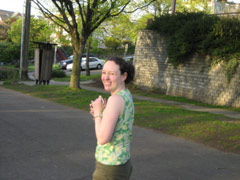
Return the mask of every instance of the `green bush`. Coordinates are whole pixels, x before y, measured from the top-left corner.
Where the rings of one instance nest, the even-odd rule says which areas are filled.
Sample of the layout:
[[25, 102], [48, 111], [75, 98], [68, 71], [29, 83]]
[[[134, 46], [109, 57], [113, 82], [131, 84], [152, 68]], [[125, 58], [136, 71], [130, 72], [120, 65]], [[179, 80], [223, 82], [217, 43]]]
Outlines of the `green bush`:
[[57, 77], [60, 78], [66, 77], [66, 75], [64, 71], [62, 70], [57, 70], [53, 69], [51, 76], [53, 78]]
[[172, 64], [176, 66], [185, 62], [190, 59], [188, 57], [193, 54], [206, 55], [210, 56], [213, 61], [220, 60], [225, 62], [228, 76], [234, 73], [240, 62], [240, 20], [236, 18], [232, 18], [220, 17], [209, 15], [202, 13], [178, 13], [175, 15], [163, 15], [154, 19], [147, 27], [147, 29], [153, 30], [158, 32], [164, 35], [168, 38], [168, 43], [167, 48], [169, 59]]
[[15, 44], [7, 41], [0, 41], [0, 62], [4, 62], [5, 64], [9, 64], [9, 63], [13, 64], [18, 60], [20, 59], [20, 46], [19, 44]]
[[19, 71], [18, 69], [8, 68], [0, 68], [0, 81], [6, 81], [16, 83], [18, 80], [19, 82]]

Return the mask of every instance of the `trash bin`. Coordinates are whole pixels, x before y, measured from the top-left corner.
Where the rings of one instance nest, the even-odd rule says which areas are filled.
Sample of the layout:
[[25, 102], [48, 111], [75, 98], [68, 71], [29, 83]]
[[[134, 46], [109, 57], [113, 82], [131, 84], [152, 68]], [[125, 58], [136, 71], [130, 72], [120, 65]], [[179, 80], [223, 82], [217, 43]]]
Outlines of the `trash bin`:
[[47, 43], [39, 42], [33, 42], [38, 45], [38, 48], [35, 49], [34, 61], [35, 71], [35, 76], [36, 86], [37, 84], [41, 85], [43, 82], [44, 86], [46, 84], [48, 85], [50, 81], [51, 77], [53, 61], [54, 61], [55, 45], [58, 45], [56, 44]]

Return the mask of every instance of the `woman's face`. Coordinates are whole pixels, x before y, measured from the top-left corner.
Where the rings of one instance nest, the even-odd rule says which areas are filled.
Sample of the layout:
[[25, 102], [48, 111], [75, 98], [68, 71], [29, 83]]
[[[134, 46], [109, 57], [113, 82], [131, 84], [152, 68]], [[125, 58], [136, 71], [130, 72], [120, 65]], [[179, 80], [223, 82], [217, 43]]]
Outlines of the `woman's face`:
[[126, 73], [125, 72], [122, 76], [121, 74], [119, 65], [118, 65], [113, 61], [107, 61], [104, 65], [102, 72], [102, 77], [101, 77], [104, 87], [104, 89], [112, 94], [115, 94], [122, 90], [125, 86]]

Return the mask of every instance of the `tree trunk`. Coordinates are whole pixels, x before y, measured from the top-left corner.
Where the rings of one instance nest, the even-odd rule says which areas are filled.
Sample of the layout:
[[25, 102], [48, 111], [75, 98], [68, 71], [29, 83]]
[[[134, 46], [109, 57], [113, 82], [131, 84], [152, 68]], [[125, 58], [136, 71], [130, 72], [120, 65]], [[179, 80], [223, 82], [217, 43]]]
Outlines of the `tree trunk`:
[[86, 39], [88, 39], [83, 37], [79, 39], [76, 39], [78, 38], [72, 40], [73, 46], [73, 55], [74, 55], [72, 71], [70, 83], [69, 87], [72, 89], [79, 89], [80, 87], [80, 80], [81, 70], [80, 66], [81, 62], [81, 58], [84, 51], [85, 43], [86, 45]]
[[176, 0], [172, 0], [172, 14], [175, 14], [176, 8]]
[[89, 38], [87, 43], [86, 54], [86, 75], [89, 76], [90, 76], [90, 72], [89, 63], [89, 56], [90, 42], [90, 38]]

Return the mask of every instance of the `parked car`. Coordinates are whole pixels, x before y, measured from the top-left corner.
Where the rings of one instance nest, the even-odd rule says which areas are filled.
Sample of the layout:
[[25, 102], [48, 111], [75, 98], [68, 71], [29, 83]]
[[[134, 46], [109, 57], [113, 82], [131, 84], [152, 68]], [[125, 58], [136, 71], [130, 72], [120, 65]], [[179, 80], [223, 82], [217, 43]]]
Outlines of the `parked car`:
[[68, 60], [63, 60], [59, 62], [59, 67], [62, 69], [66, 69], [67, 65], [73, 63], [73, 59], [66, 59]]
[[[89, 60], [89, 68], [92, 69], [102, 69], [102, 68], [104, 64], [104, 60], [100, 59], [96, 57], [90, 57]], [[82, 70], [86, 69], [86, 58], [82, 58], [81, 67]], [[66, 68], [66, 69], [71, 71], [72, 69], [72, 67], [73, 63], [69, 64], [68, 64]]]
[[135, 56], [127, 56], [123, 58], [124, 60], [128, 62], [133, 63], [134, 57]]
[[[72, 55], [68, 57], [68, 59], [60, 61], [59, 63], [59, 67], [62, 69], [66, 69], [67, 65], [73, 63], [73, 60], [74, 56]], [[89, 56], [90, 57], [94, 57], [96, 56], [90, 53]], [[82, 56], [82, 57], [86, 57], [86, 53], [85, 52]]]

